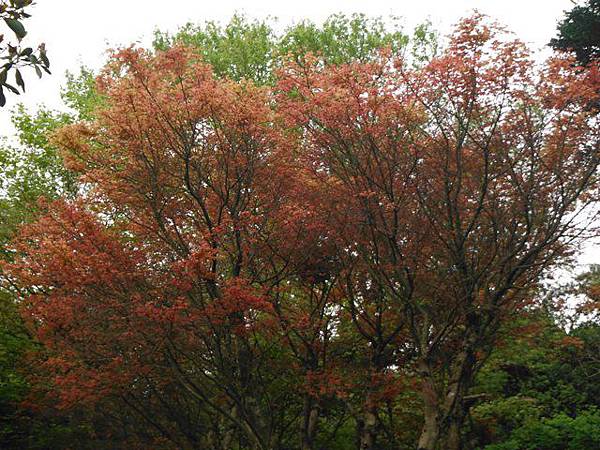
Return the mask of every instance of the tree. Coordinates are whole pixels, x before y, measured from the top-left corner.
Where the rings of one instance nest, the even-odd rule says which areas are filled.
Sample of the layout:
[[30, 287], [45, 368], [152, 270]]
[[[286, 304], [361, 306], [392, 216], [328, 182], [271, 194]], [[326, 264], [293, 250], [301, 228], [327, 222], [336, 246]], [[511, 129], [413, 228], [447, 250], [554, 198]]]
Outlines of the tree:
[[472, 448], [498, 449], [521, 448], [593, 448], [598, 437], [593, 424], [597, 421], [598, 395], [597, 391], [599, 328], [597, 323], [582, 323], [568, 333], [557, 324], [554, 318], [541, 310], [535, 309], [517, 322], [509, 325], [513, 329], [503, 331], [503, 345], [495, 350], [478, 377], [475, 389], [480, 401], [471, 411], [469, 436], [475, 437]]
[[15, 75], [15, 84], [25, 92], [25, 83], [20, 70], [21, 67], [33, 67], [37, 75], [41, 78], [42, 74], [42, 70], [49, 74], [50, 63], [47, 57], [44, 44], [40, 44], [36, 52], [30, 47], [20, 45], [27, 32], [21, 21], [30, 17], [30, 14], [25, 9], [33, 4], [32, 0], [2, 0], [0, 3], [0, 17], [6, 27], [16, 36], [16, 41], [10, 40], [4, 41], [4, 34], [0, 34], [0, 58], [5, 61], [0, 68], [0, 107], [5, 105], [6, 101], [4, 90], [5, 89], [19, 96], [19, 89], [8, 82], [8, 74], [13, 71]]
[[[265, 91], [250, 85], [216, 80], [207, 64], [190, 64], [189, 53], [176, 48], [154, 58], [141, 52], [125, 51], [118, 55], [103, 77], [102, 89], [111, 100], [110, 107], [102, 113], [97, 126], [110, 128], [90, 148], [84, 141], [93, 131], [80, 124], [64, 130], [59, 142], [71, 152], [71, 166], [86, 173], [87, 182], [93, 187], [85, 203], [113, 204], [116, 209], [108, 216], [109, 231], [81, 205], [57, 204], [41, 222], [28, 228], [32, 238], [45, 227], [67, 253], [73, 257], [74, 265], [50, 267], [39, 279], [40, 295], [49, 288], [56, 310], [38, 310], [35, 300], [29, 313], [38, 325], [38, 339], [63, 349], [50, 358], [58, 390], [65, 405], [97, 398], [104, 392], [120, 397], [140, 416], [147, 410], [143, 393], [149, 389], [157, 394], [150, 399], [167, 401], [167, 409], [158, 414], [154, 428], [177, 446], [188, 446], [197, 439], [222, 439], [224, 449], [238, 432], [252, 448], [273, 448], [283, 436], [277, 431], [289, 398], [272, 388], [286, 378], [284, 361], [264, 362], [276, 344], [267, 340], [268, 324], [263, 322], [271, 307], [264, 297], [278, 279], [278, 263], [268, 250], [280, 236], [271, 230], [273, 217], [281, 209], [279, 192], [286, 192], [288, 150], [278, 129], [274, 128]], [[208, 408], [221, 417], [212, 436], [171, 430], [167, 423], [174, 420], [184, 430], [195, 408]], [[92, 278], [84, 278], [79, 302], [71, 303], [70, 287], [62, 284], [67, 278], [78, 279], [79, 265], [85, 264]], [[174, 400], [163, 389], [173, 382], [174, 398], [188, 396], [194, 407], [186, 408], [173, 418], [169, 412]], [[49, 256], [59, 247], [43, 246], [38, 254]], [[84, 227], [88, 235], [84, 241], [73, 240]], [[114, 78], [112, 70], [128, 72], [124, 79]], [[76, 328], [62, 319], [78, 317]], [[63, 279], [49, 282], [55, 275]]]
[[567, 292], [572, 295], [578, 295], [583, 296], [583, 300], [578, 306], [578, 312], [589, 320], [591, 318], [597, 319], [600, 308], [600, 265], [592, 264], [587, 271], [577, 276], [574, 283]]
[[539, 68], [519, 41], [512, 41], [478, 15], [461, 21], [446, 50], [423, 62], [387, 49], [341, 64], [328, 64], [324, 54], [282, 60], [273, 83], [230, 78], [214, 72], [194, 48], [175, 46], [155, 53], [129, 47], [114, 54], [98, 81], [99, 105], [80, 122], [66, 126], [54, 138], [70, 169], [83, 174], [75, 198], [40, 202], [41, 217], [21, 229], [2, 268], [14, 292], [18, 293], [27, 327], [41, 345], [37, 385], [62, 408], [94, 411], [96, 429], [114, 432], [107, 445], [162, 448], [227, 449], [332, 448], [336, 440], [363, 449], [415, 446], [397, 419], [407, 417], [401, 407], [417, 389], [423, 414], [419, 449], [460, 449], [473, 383], [510, 322], [527, 312], [544, 271], [567, 259], [589, 224], [583, 219], [597, 198], [600, 130], [595, 112], [586, 107], [600, 85], [597, 66], [582, 70], [566, 56], [556, 56]]
[[[74, 121], [90, 117], [86, 113], [92, 109], [91, 103], [98, 100], [82, 87], [89, 86], [89, 72], [83, 71], [80, 76], [69, 76], [69, 82], [63, 94], [65, 101], [75, 111], [71, 113], [59, 113], [42, 107], [36, 113], [32, 113], [19, 106], [13, 113], [12, 119], [16, 134], [16, 143], [2, 142], [0, 149], [0, 184], [0, 259], [10, 260], [12, 256], [7, 247], [20, 226], [35, 219], [40, 213], [37, 202], [39, 196], [51, 200], [61, 197], [72, 198], [77, 192], [76, 174], [66, 169], [56, 146], [50, 143], [50, 135], [59, 128]], [[0, 404], [1, 414], [0, 425], [3, 445], [9, 448], [45, 448], [64, 445], [67, 441], [80, 448], [91, 438], [85, 429], [87, 423], [74, 420], [70, 413], [59, 412], [50, 403], [41, 408], [40, 397], [27, 405], [23, 403], [33, 394], [27, 374], [32, 372], [28, 355], [38, 348], [19, 314], [19, 302], [13, 289], [5, 283], [5, 276], [0, 271], [0, 320], [2, 337], [0, 347], [0, 380], [3, 388], [0, 393]], [[79, 411], [79, 417], [86, 417]]]
[[[75, 195], [75, 175], [65, 170], [55, 148], [48, 143], [48, 133], [69, 122], [67, 115], [56, 115], [42, 108], [34, 117], [20, 106], [13, 115], [13, 123], [17, 132], [17, 145], [4, 144], [0, 149], [0, 177], [2, 181], [0, 199], [0, 260], [10, 260], [11, 254], [6, 248], [22, 223], [33, 220], [37, 214], [37, 199], [41, 196], [48, 198]], [[48, 443], [57, 435], [57, 430], [50, 430], [50, 425], [42, 433], [32, 432], [40, 423], [36, 415], [28, 408], [19, 406], [29, 394], [29, 384], [25, 375], [26, 355], [35, 350], [36, 346], [20, 317], [15, 292], [3, 283], [0, 289], [0, 318], [2, 338], [0, 342], [0, 382], [3, 388], [0, 393], [0, 408], [2, 412], [0, 423], [3, 444], [8, 448], [21, 448], [26, 445], [33, 447], [43, 437]], [[46, 416], [43, 420], [55, 426], [54, 418]], [[4, 276], [0, 271], [0, 279], [4, 280]]]
[[[280, 331], [285, 336], [281, 344], [285, 357], [300, 367], [294, 375], [297, 389], [301, 393], [304, 422], [293, 426], [301, 430], [305, 447], [320, 445], [331, 446], [335, 441], [343, 447], [338, 422], [349, 431], [353, 427], [345, 409], [360, 401], [340, 400], [338, 394], [358, 398], [367, 379], [356, 378], [355, 383], [340, 383], [335, 381], [349, 375], [336, 355], [341, 353], [359, 355], [358, 349], [348, 347], [356, 342], [350, 337], [337, 349], [331, 332], [338, 320], [335, 312], [336, 296], [333, 279], [324, 278], [318, 274], [322, 260], [311, 258], [289, 288], [280, 287], [273, 302]], [[395, 24], [391, 31], [384, 26], [382, 20], [356, 16], [349, 18], [339, 15], [328, 20], [324, 30], [311, 23], [303, 23], [301, 28], [290, 28], [286, 35], [285, 52], [282, 48], [282, 36], [275, 36], [269, 22], [251, 23], [242, 17], [235, 17], [223, 30], [215, 23], [200, 27], [186, 26], [173, 38], [157, 32], [156, 47], [166, 49], [176, 42], [186, 42], [202, 55], [219, 77], [245, 78], [272, 82], [274, 61], [290, 52], [300, 55], [304, 51], [324, 52], [334, 62], [340, 63], [360, 56], [361, 61], [375, 56], [376, 46], [389, 44], [399, 51], [407, 39]], [[47, 206], [35, 204], [40, 195], [51, 201], [61, 194], [69, 198], [77, 192], [76, 173], [63, 167], [61, 154], [47, 138], [55, 129], [77, 120], [95, 120], [97, 112], [105, 106], [102, 92], [96, 89], [96, 74], [83, 67], [78, 75], [69, 75], [61, 97], [71, 111], [64, 113], [42, 109], [33, 114], [19, 108], [13, 118], [21, 138], [19, 147], [6, 146], [2, 151], [5, 195], [2, 201], [2, 220], [0, 232], [5, 246], [20, 225], [35, 219]], [[56, 412], [59, 416], [81, 415], [89, 426], [98, 427], [96, 431], [108, 426], [126, 431], [111, 436], [118, 443], [127, 434], [137, 434], [140, 439], [149, 439], [153, 432], [138, 433], [134, 430], [148, 427], [146, 419], [142, 418], [143, 427], [131, 417], [125, 418], [117, 413], [123, 406], [115, 407], [109, 402], [97, 406], [95, 415], [82, 408]], [[210, 424], [204, 409], [187, 398], [190, 413], [176, 415], [175, 419], [165, 413], [156, 397], [148, 401], [134, 392], [127, 400], [138, 408], [131, 416], [136, 417], [143, 411], [153, 411], [149, 416], [161, 417], [164, 423], [150, 425], [156, 430], [157, 425], [169, 429], [170, 424], [190, 421], [194, 411], [201, 410], [204, 423], [199, 429], [211, 428], [222, 429], [229, 419], [219, 419], [216, 424]], [[21, 333], [22, 323], [14, 312], [18, 304], [12, 286], [3, 291], [6, 306], [11, 312], [6, 331]], [[420, 44], [427, 45], [433, 43], [434, 33], [422, 26], [416, 39]], [[306, 258], [307, 242], [302, 255], [288, 256], [286, 263], [292, 265]], [[184, 395], [172, 388], [167, 397], [171, 402], [181, 402]], [[15, 365], [10, 362], [7, 366], [7, 377], [15, 377]], [[226, 425], [228, 439], [240, 432], [236, 429]], [[4, 255], [10, 260], [13, 253], [3, 248]], [[43, 384], [38, 375], [33, 388]], [[56, 402], [52, 399], [47, 404], [50, 411]], [[40, 434], [51, 435], [50, 430], [42, 429]], [[327, 419], [321, 426], [316, 426], [322, 417]], [[260, 61], [248, 63], [253, 58], [255, 54]], [[16, 369], [24, 369], [22, 360]], [[88, 436], [88, 441], [102, 444]], [[15, 408], [20, 414], [29, 412]], [[265, 44], [271, 51], [263, 52]], [[26, 336], [27, 346], [33, 345]]]
[[195, 48], [205, 61], [211, 64], [216, 75], [237, 80], [245, 79], [254, 81], [259, 84], [273, 84], [275, 77], [275, 72], [289, 56], [300, 62], [307, 53], [320, 54], [325, 63], [335, 65], [358, 61], [365, 62], [374, 58], [380, 49], [386, 47], [395, 52], [412, 52], [416, 60], [423, 61], [434, 55], [437, 48], [437, 35], [431, 28], [429, 23], [424, 23], [416, 27], [412, 36], [404, 33], [397, 18], [391, 17], [386, 21], [378, 16], [373, 18], [360, 14], [347, 15], [333, 14], [321, 26], [307, 20], [288, 27], [282, 33], [276, 33], [273, 20], [250, 21], [243, 16], [235, 15], [226, 26], [210, 21], [201, 26], [187, 24], [174, 35], [159, 31], [155, 32], [154, 49], [163, 50], [177, 44]]
[[574, 52], [579, 63], [584, 66], [589, 64], [592, 60], [600, 55], [600, 1], [596, 0], [589, 0], [583, 5], [577, 5], [571, 11], [567, 12], [565, 18], [558, 24], [558, 37], [551, 40], [549, 45], [555, 49]]
[[[413, 69], [400, 58], [383, 56], [379, 62], [326, 68], [318, 61], [301, 66], [292, 64], [282, 73], [280, 106], [290, 125], [300, 129], [315, 183], [321, 184], [335, 212], [331, 229], [339, 231], [343, 246], [336, 252], [355, 262], [347, 267], [364, 266], [364, 271], [349, 272], [346, 286], [350, 311], [354, 311], [356, 327], [374, 349], [391, 344], [395, 355], [413, 351], [413, 364], [420, 377], [425, 422], [418, 448], [459, 448], [466, 409], [465, 398], [479, 369], [495, 345], [498, 329], [529, 304], [538, 281], [546, 269], [569, 255], [572, 243], [589, 223], [580, 218], [597, 197], [598, 131], [597, 117], [585, 107], [598, 90], [598, 67], [582, 72], [567, 57], [554, 57], [538, 72], [521, 42], [502, 40], [497, 29], [487, 25], [479, 15], [460, 22], [447, 50], [422, 68]], [[374, 448], [374, 436], [365, 436], [363, 448]], [[409, 344], [393, 341], [407, 331]]]

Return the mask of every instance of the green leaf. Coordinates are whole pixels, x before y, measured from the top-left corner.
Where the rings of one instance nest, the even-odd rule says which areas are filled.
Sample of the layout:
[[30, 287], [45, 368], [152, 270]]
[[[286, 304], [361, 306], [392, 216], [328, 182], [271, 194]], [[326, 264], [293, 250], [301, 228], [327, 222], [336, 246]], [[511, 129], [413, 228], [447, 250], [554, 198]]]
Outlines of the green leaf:
[[16, 82], [18, 86], [20, 86], [23, 91], [25, 91], [25, 84], [20, 71], [19, 69], [16, 69], [15, 76]]
[[5, 96], [1, 87], [0, 88], [0, 107], [1, 107], [5, 106], [6, 102], [6, 100]]
[[4, 84], [7, 80], [7, 74], [8, 70], [9, 69], [5, 68], [1, 71], [0, 72], [0, 85]]
[[13, 86], [5, 82], [4, 84], [3, 82], [4, 87], [8, 88], [10, 91], [16, 95], [20, 95], [20, 92]]
[[36, 65], [35, 68], [36, 73], [40, 79], [42, 76], [42, 72], [40, 68]]
[[9, 18], [4, 18], [5, 22], [7, 25], [15, 34], [19, 39], [22, 39], [27, 33], [24, 27], [21, 23], [21, 22], [15, 19]]

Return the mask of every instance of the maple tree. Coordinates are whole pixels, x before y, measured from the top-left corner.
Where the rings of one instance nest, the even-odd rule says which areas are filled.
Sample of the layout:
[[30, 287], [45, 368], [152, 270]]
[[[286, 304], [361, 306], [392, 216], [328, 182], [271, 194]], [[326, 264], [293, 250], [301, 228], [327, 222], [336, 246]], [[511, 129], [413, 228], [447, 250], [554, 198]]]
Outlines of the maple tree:
[[[336, 228], [347, 240], [342, 250], [369, 270], [366, 280], [357, 272], [347, 280], [348, 301], [359, 332], [369, 340], [372, 349], [382, 349], [407, 331], [409, 338], [406, 346], [401, 338], [395, 352], [413, 351], [413, 365], [420, 377], [425, 422], [418, 448], [461, 448], [460, 434], [467, 407], [465, 399], [475, 375], [494, 345], [499, 326], [530, 303], [537, 282], [546, 269], [569, 255], [572, 243], [590, 223], [584, 213], [597, 198], [598, 121], [590, 106], [598, 87], [598, 67], [582, 72], [567, 57], [554, 57], [542, 68], [537, 68], [520, 42], [503, 39], [499, 30], [476, 15], [461, 22], [444, 53], [416, 71], [402, 60], [382, 54], [381, 61], [326, 69], [317, 61], [307, 66], [291, 66], [282, 74], [283, 108], [291, 124], [305, 131], [301, 137], [310, 155], [315, 181], [328, 185], [332, 208], [340, 207]], [[375, 435], [364, 436], [362, 448], [374, 448]], [[355, 288], [362, 278], [364, 292]]]
[[415, 389], [420, 393], [423, 420], [418, 449], [458, 449], [475, 379], [509, 321], [527, 311], [543, 273], [568, 258], [593, 219], [593, 204], [597, 200], [600, 127], [591, 104], [600, 86], [599, 67], [579, 68], [567, 56], [555, 56], [539, 67], [521, 44], [477, 14], [460, 22], [445, 51], [429, 61], [416, 61], [384, 49], [375, 57], [332, 66], [320, 55], [295, 56], [279, 69], [273, 86], [219, 76], [193, 49], [177, 46], [153, 53], [132, 47], [115, 53], [98, 79], [96, 108], [78, 123], [65, 126], [54, 138], [70, 170], [81, 174], [79, 192], [71, 199], [40, 201], [41, 218], [22, 228], [1, 268], [20, 298], [27, 326], [41, 344], [38, 387], [65, 409], [93, 408], [104, 415], [96, 419], [131, 447], [231, 449], [327, 448], [349, 429], [361, 450], [400, 446], [399, 402]]
[[[284, 418], [278, 408], [288, 408], [287, 389], [274, 390], [288, 370], [285, 360], [264, 362], [276, 348], [268, 319], [274, 306], [264, 298], [287, 271], [272, 248], [281, 249], [292, 244], [290, 233], [302, 231], [296, 223], [284, 230], [273, 227], [278, 214], [293, 214], [292, 205], [282, 209], [293, 178], [289, 173], [291, 145], [274, 125], [266, 89], [215, 79], [208, 64], [190, 62], [191, 52], [178, 48], [153, 57], [141, 51], [127, 50], [117, 54], [100, 81], [100, 89], [110, 100], [110, 106], [99, 114], [95, 126], [80, 124], [65, 128], [56, 141], [69, 151], [69, 167], [83, 173], [83, 182], [90, 186], [83, 203], [55, 203], [45, 219], [24, 229], [22, 244], [38, 246], [36, 254], [6, 269], [19, 272], [21, 283], [37, 287], [29, 313], [39, 326], [38, 337], [50, 347], [64, 349], [48, 359], [63, 405], [97, 400], [106, 392], [127, 391], [127, 403], [140, 415], [149, 409], [134, 397], [152, 388], [160, 399], [165, 380], [176, 380], [177, 396], [188, 395], [198, 405], [208, 405], [227, 425], [217, 424], [219, 436], [206, 436], [228, 449], [235, 433], [241, 432], [254, 448], [272, 448], [279, 439], [286, 439], [277, 429]], [[178, 447], [199, 437], [171, 436], [166, 425], [156, 422], [155, 429]], [[34, 244], [34, 236], [45, 233], [58, 245]], [[104, 225], [91, 213], [95, 209], [105, 210]], [[40, 296], [51, 298], [48, 308], [38, 309]], [[48, 270], [30, 271], [35, 260]], [[166, 420], [191, 420], [188, 416], [173, 418], [158, 415]], [[69, 325], [71, 319], [80, 323], [76, 328]], [[56, 265], [45, 264], [57, 257]]]
[[[273, 79], [272, 69], [287, 51], [297, 54], [309, 50], [325, 54], [333, 63], [355, 58], [366, 59], [384, 42], [397, 46], [404, 45], [408, 38], [396, 28], [390, 31], [381, 19], [370, 19], [363, 15], [344, 16], [336, 14], [327, 21], [323, 29], [308, 22], [286, 29], [285, 34], [276, 36], [271, 22], [250, 22], [238, 15], [222, 30], [217, 24], [208, 23], [203, 27], [185, 26], [173, 37], [157, 32], [155, 47], [165, 49], [180, 41], [193, 46], [218, 77], [230, 76], [239, 80], [241, 71], [244, 77], [262, 82]], [[97, 110], [103, 106], [103, 94], [95, 86], [95, 73], [83, 67], [78, 75], [67, 74], [67, 83], [60, 94], [71, 112], [61, 113], [43, 108], [33, 114], [21, 108], [13, 114], [13, 121], [19, 132], [19, 147], [8, 146], [2, 150], [4, 196], [2, 200], [2, 217], [0, 221], [4, 256], [10, 260], [11, 252], [5, 247], [19, 224], [32, 220], [44, 209], [35, 204], [35, 199], [42, 195], [50, 200], [61, 194], [71, 196], [77, 188], [72, 182], [76, 173], [64, 168], [55, 145], [49, 142], [48, 137], [52, 130], [72, 121], [92, 120]], [[317, 400], [316, 392], [323, 390], [334, 377], [322, 373], [326, 352], [332, 345], [321, 345], [319, 325], [331, 327], [332, 319], [321, 321], [303, 320], [303, 324], [309, 324], [309, 328], [289, 326], [296, 324], [286, 319], [292, 314], [303, 315], [300, 305], [305, 309], [318, 296], [322, 296], [312, 314], [331, 308], [331, 304], [323, 301], [330, 295], [331, 289], [325, 287], [325, 294], [317, 292], [325, 280], [316, 280], [311, 274], [315, 267], [302, 270], [300, 284], [282, 291], [279, 296], [286, 299], [286, 315], [278, 314], [282, 332], [295, 334], [285, 341], [309, 383], [319, 379], [321, 387], [302, 388], [305, 404], [311, 405], [307, 414], [307, 427], [314, 431], [307, 433], [306, 441], [315, 440], [315, 425], [320, 415], [332, 421], [339, 420], [328, 416], [340, 414], [340, 423], [344, 422], [344, 406], [330, 395], [327, 401]], [[123, 428], [123, 433], [112, 433], [116, 442], [126, 434], [135, 434], [136, 422], [115, 412], [120, 409], [109, 404], [101, 412], [105, 417], [93, 426], [106, 427], [105, 420], [118, 422], [114, 429]], [[11, 312], [6, 323], [8, 333], [21, 333], [22, 323], [13, 311], [19, 302], [11, 286], [3, 283], [3, 301]], [[21, 372], [29, 370], [19, 352], [11, 350], [18, 362], [7, 362], [6, 383], [13, 383], [25, 396], [28, 390], [10, 380], [21, 380]], [[49, 414], [70, 422], [69, 416], [81, 416], [84, 420], [93, 420], [82, 409], [56, 410], [50, 401], [47, 405]], [[6, 394], [6, 400], [17, 414], [31, 415], [33, 403], [21, 407], [13, 395]], [[331, 442], [338, 432], [336, 427], [328, 430], [326, 426], [321, 428], [322, 440]], [[53, 432], [36, 430], [34, 438], [51, 444]], [[139, 411], [153, 411], [150, 416], [161, 416], [165, 411], [156, 410], [156, 404], [145, 403]], [[430, 42], [434, 35], [424, 27], [420, 27], [422, 37], [414, 36], [418, 42]], [[11, 430], [15, 421], [6, 416], [3, 421]], [[84, 440], [72, 445], [79, 447], [94, 444]], [[309, 297], [306, 301], [293, 290], [297, 289]], [[54, 418], [40, 417], [42, 423], [51, 423]], [[320, 356], [315, 364], [314, 349], [318, 347]], [[261, 53], [265, 45], [273, 51]], [[19, 432], [17, 439], [25, 439], [25, 435]], [[33, 345], [26, 336], [26, 345]], [[327, 317], [335, 316], [328, 310]], [[14, 446], [21, 446], [16, 439]], [[38, 396], [35, 403], [42, 401]], [[297, 301], [298, 307], [291, 305]], [[172, 400], [181, 401], [180, 397]]]

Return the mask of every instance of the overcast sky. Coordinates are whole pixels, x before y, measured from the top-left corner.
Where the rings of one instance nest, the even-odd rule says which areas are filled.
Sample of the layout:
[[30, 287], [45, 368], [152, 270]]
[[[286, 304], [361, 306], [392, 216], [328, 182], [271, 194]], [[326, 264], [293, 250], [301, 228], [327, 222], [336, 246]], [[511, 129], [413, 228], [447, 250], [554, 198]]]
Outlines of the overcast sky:
[[[573, 6], [570, 0], [341, 0], [255, 0], [249, 1], [235, 0], [38, 0], [32, 9], [33, 17], [26, 21], [27, 41], [32, 43], [45, 42], [52, 65], [53, 76], [37, 81], [33, 73], [26, 74], [28, 93], [20, 99], [29, 107], [41, 102], [54, 106], [60, 105], [59, 88], [63, 84], [65, 70], [76, 71], [81, 63], [96, 68], [101, 66], [105, 50], [110, 46], [127, 45], [136, 42], [149, 45], [154, 29], [173, 31], [187, 22], [203, 22], [207, 20], [228, 21], [235, 12], [241, 12], [252, 18], [276, 17], [281, 27], [306, 18], [320, 23], [329, 15], [338, 12], [350, 13], [361, 12], [374, 16], [402, 16], [407, 29], [429, 18], [442, 33], [447, 33], [459, 18], [468, 14], [475, 8], [493, 17], [510, 28], [522, 39], [536, 48], [543, 47], [555, 33], [557, 18]], [[0, 123], [5, 135], [9, 130], [9, 108], [18, 101], [16, 97], [8, 97], [9, 107], [0, 110]]]
[[[173, 31], [187, 22], [201, 23], [207, 20], [214, 20], [226, 23], [235, 12], [243, 13], [252, 18], [276, 17], [281, 27], [306, 19], [320, 23], [328, 16], [337, 12], [349, 13], [361, 12], [371, 16], [401, 16], [407, 30], [428, 18], [442, 34], [447, 34], [458, 19], [477, 9], [504, 24], [533, 49], [542, 49], [555, 34], [557, 20], [574, 5], [570, 0], [347, 0], [254, 0], [250, 1], [236, 0], [39, 0], [31, 10], [33, 17], [25, 22], [28, 33], [25, 41], [33, 43], [46, 42], [53, 75], [38, 81], [32, 73], [26, 73], [27, 93], [19, 98], [9, 95], [7, 107], [0, 109], [0, 135], [9, 135], [11, 131], [9, 110], [20, 100], [29, 108], [34, 109], [39, 102], [58, 109], [61, 105], [59, 93], [67, 70], [76, 71], [81, 64], [98, 69], [104, 60], [104, 53], [107, 48], [134, 43], [150, 44], [154, 30]], [[582, 259], [584, 263], [598, 262], [599, 253], [589, 248]]]

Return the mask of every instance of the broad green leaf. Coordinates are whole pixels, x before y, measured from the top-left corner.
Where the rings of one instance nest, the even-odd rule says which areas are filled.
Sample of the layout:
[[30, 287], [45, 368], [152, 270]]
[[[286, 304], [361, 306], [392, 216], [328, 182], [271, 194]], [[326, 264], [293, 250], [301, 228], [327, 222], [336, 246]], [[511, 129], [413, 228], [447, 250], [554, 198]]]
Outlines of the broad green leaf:
[[27, 33], [24, 27], [21, 23], [21, 22], [15, 19], [9, 18], [4, 18], [5, 22], [10, 29], [14, 32], [16, 36], [20, 39], [24, 38]]

